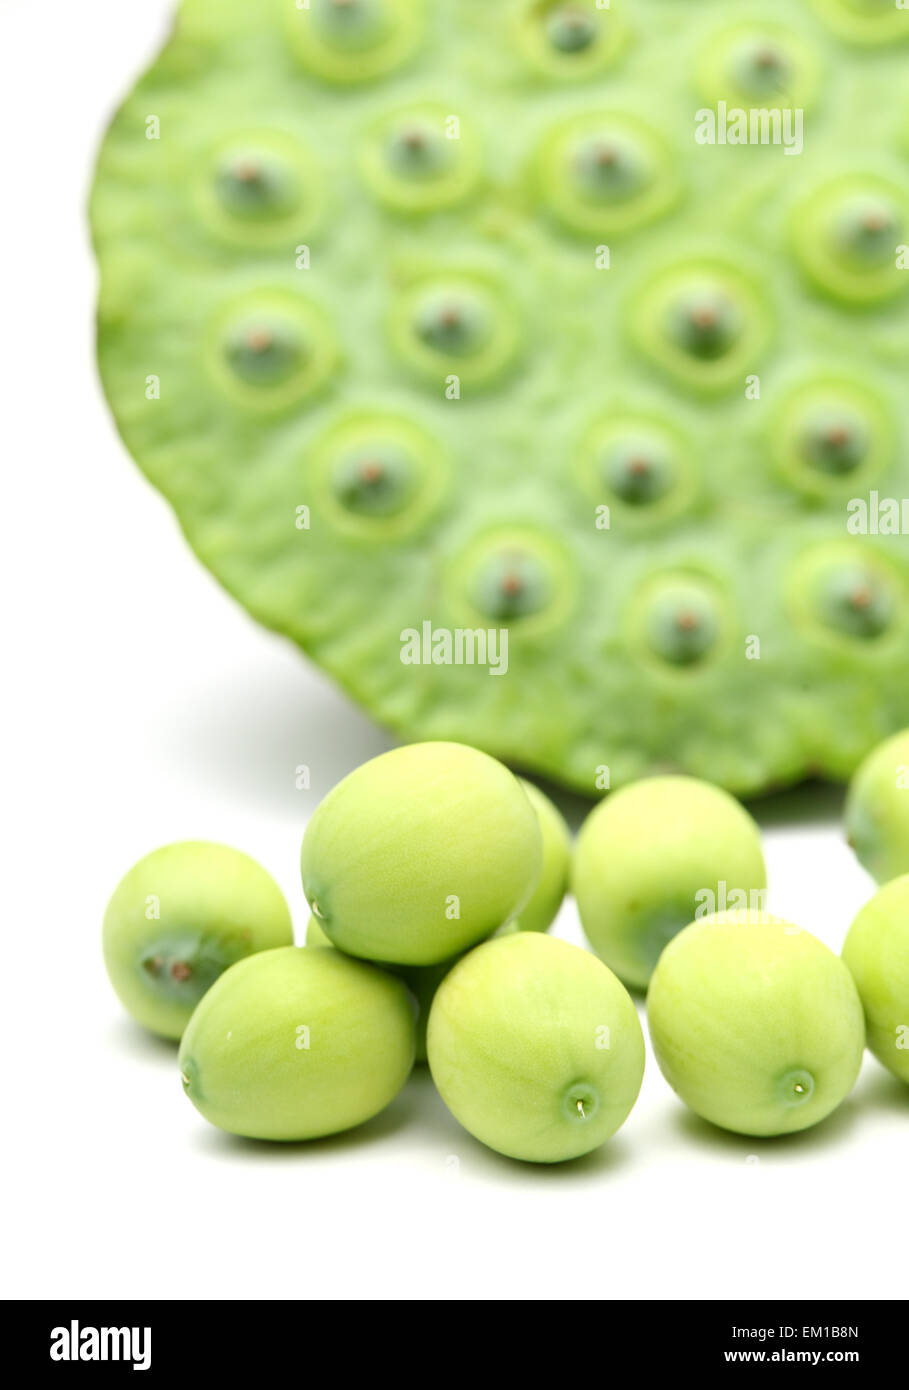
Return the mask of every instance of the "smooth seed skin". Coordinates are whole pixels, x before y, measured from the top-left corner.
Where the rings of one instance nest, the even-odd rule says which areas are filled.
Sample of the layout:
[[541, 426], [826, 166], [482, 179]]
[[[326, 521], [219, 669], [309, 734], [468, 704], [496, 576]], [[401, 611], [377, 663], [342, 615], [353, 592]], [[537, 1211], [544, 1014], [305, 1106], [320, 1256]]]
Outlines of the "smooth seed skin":
[[754, 1136], [781, 1135], [810, 1127], [830, 1115], [850, 1092], [859, 1073], [865, 1039], [861, 1003], [853, 981], [843, 962], [814, 936], [780, 919], [741, 910], [707, 917], [690, 925], [664, 950], [653, 976], [647, 998], [647, 1018], [655, 1054], [663, 1075], [682, 1100], [701, 1117], [727, 1130]]
[[599, 956], [628, 986], [645, 989], [663, 948], [679, 930], [714, 907], [726, 906], [744, 906], [732, 895], [744, 892], [748, 906], [762, 906], [751, 897], [766, 890], [766, 872], [758, 827], [734, 797], [710, 783], [683, 776], [651, 777], [613, 792], [591, 812], [580, 831], [574, 854], [572, 885], [585, 933]]
[[579, 948], [539, 933], [518, 933], [482, 944], [457, 964], [438, 988], [430, 1013], [427, 1039], [430, 1070], [440, 1094], [456, 1119], [479, 1141], [510, 1158], [553, 1164], [579, 1156], [600, 1146], [620, 1128], [637, 1099], [644, 1071], [644, 1041], [636, 1010], [626, 990], [600, 960]]
[[909, 1084], [909, 873], [887, 883], [858, 914], [849, 931], [843, 950], [843, 959], [854, 979], [864, 1008], [868, 1046], [876, 1058], [899, 1079]]
[[405, 986], [389, 974], [331, 949], [291, 947], [259, 954], [230, 968], [202, 1000], [184, 1034], [178, 1058], [185, 1091], [201, 1114], [216, 1127], [245, 1137], [281, 1141], [305, 1140], [333, 1134], [361, 1124], [385, 1108], [405, 1084], [414, 1060], [414, 1013]]
[[179, 1039], [202, 995], [228, 966], [254, 953], [293, 943], [292, 921], [285, 899], [271, 876], [249, 856], [227, 846], [199, 841], [184, 841], [165, 846], [140, 859], [118, 884], [105, 912], [102, 935], [105, 964], [114, 989], [129, 1014], [143, 1026], [162, 1037]]
[[465, 745], [437, 742], [397, 748], [361, 766], [337, 785], [316, 810], [305, 831], [300, 855], [305, 897], [332, 943], [355, 957], [404, 965], [437, 965], [488, 936], [522, 909], [538, 881], [542, 864], [542, 837], [537, 817], [517, 778], [497, 760]]
[[569, 829], [561, 813], [549, 798], [532, 783], [519, 779], [537, 816], [542, 834], [542, 868], [536, 887], [513, 925], [517, 930], [545, 932], [556, 918], [565, 896], [570, 876], [572, 844]]
[[[428, 966], [398, 966], [385, 963], [383, 967], [403, 982], [411, 993], [416, 1011], [416, 1062], [422, 1064], [427, 1062], [426, 1036], [429, 1012], [436, 990], [449, 971], [462, 956], [458, 956], [440, 963]], [[310, 917], [306, 934], [306, 946], [332, 947], [332, 943], [315, 917]]]
[[845, 825], [848, 839], [861, 863], [879, 884], [909, 872], [909, 730], [905, 730], [877, 746], [859, 766], [850, 785], [845, 807]]

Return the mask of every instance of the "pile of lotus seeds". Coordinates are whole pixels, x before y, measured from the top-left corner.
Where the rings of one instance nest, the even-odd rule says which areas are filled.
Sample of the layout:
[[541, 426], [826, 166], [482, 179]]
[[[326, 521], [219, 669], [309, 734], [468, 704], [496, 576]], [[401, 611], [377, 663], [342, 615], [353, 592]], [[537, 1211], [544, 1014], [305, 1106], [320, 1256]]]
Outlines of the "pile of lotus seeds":
[[[881, 0], [320, 0], [182, 0], [171, 39], [116, 115], [101, 152], [90, 212], [100, 268], [99, 357], [105, 389], [127, 448], [172, 505], [197, 556], [258, 620], [295, 641], [400, 740], [459, 740], [589, 794], [664, 770], [706, 778], [744, 797], [812, 774], [846, 780], [873, 744], [909, 722], [909, 478], [906, 319], [909, 285], [909, 105], [905, 90], [909, 10]], [[699, 138], [721, 111], [774, 112], [782, 133], [804, 121], [798, 145]], [[493, 674], [487, 661], [445, 655], [457, 633], [508, 635], [508, 670]], [[420, 634], [422, 658], [404, 665], [402, 642]]]
[[[854, 1086], [866, 1043], [884, 1066], [909, 1085], [909, 729], [876, 748], [856, 774], [847, 802], [847, 833], [862, 862], [883, 884], [850, 927], [841, 959], [811, 934], [765, 911], [766, 873], [757, 826], [739, 803], [716, 785], [683, 776], [652, 777], [613, 793], [590, 813], [573, 848], [567, 825], [548, 798], [484, 752], [455, 743], [426, 742], [395, 749], [355, 769], [322, 800], [306, 827], [301, 850], [302, 887], [312, 913], [304, 947], [294, 946], [290, 911], [267, 871], [238, 851], [198, 841], [170, 845], [143, 858], [119, 883], [105, 915], [103, 937], [108, 974], [125, 1007], [145, 1028], [180, 1041], [179, 1065], [184, 1091], [205, 1118], [225, 1131], [259, 1140], [304, 1141], [350, 1129], [382, 1111], [404, 1087], [415, 1061], [427, 1061], [435, 1084], [450, 1112], [475, 1139], [510, 1158], [549, 1164], [599, 1148], [624, 1123], [637, 1100], [644, 1072], [644, 1037], [629, 989], [647, 990], [646, 1017], [657, 1063], [673, 1090], [697, 1114], [721, 1128], [753, 1136], [781, 1135], [816, 1124], [836, 1109]], [[546, 935], [570, 886], [594, 954]]]

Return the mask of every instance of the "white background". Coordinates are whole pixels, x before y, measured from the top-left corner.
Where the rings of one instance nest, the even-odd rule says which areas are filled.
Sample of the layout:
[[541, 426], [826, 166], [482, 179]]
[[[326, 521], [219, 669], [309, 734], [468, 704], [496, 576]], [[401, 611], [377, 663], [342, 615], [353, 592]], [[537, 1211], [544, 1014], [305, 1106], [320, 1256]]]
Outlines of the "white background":
[[[480, 1148], [446, 1113], [424, 1068], [385, 1114], [353, 1134], [307, 1146], [259, 1147], [211, 1130], [182, 1096], [173, 1048], [142, 1035], [120, 1011], [102, 969], [99, 930], [106, 899], [125, 868], [158, 843], [188, 837], [219, 839], [246, 849], [274, 872], [293, 906], [299, 940], [306, 918], [296, 867], [300, 835], [313, 804], [348, 769], [387, 746], [384, 737], [289, 646], [256, 628], [191, 557], [167, 508], [143, 481], [118, 441], [97, 388], [92, 345], [95, 280], [83, 214], [94, 150], [113, 106], [152, 55], [167, 26], [168, 0], [94, 0], [89, 4], [4, 0], [0, 17], [3, 218], [0, 447], [7, 672], [3, 688], [4, 875], [0, 1014], [3, 1066], [4, 1293], [12, 1297], [525, 1298], [899, 1297], [905, 1293], [907, 1241], [907, 1092], [869, 1057], [852, 1100], [820, 1128], [782, 1141], [739, 1140], [694, 1120], [673, 1097], [650, 1056], [641, 1099], [618, 1138], [577, 1164], [541, 1169], [512, 1163]], [[766, 830], [773, 906], [837, 948], [872, 886], [841, 841], [839, 793], [809, 788], [756, 808]], [[570, 901], [556, 925], [560, 936], [582, 940]], [[312, 765], [313, 792], [295, 791], [294, 767]]]

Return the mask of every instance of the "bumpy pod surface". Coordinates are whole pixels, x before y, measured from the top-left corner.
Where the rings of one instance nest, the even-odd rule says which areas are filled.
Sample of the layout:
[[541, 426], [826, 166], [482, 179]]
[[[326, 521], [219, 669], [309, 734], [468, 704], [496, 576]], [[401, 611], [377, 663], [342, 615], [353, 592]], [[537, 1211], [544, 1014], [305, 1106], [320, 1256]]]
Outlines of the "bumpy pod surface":
[[[906, 317], [909, 300], [909, 113], [904, 95], [909, 13], [881, 0], [768, 0], [727, 9], [695, 0], [501, 0], [183, 0], [170, 41], [117, 114], [101, 152], [91, 214], [101, 273], [98, 349], [105, 388], [127, 447], [171, 503], [196, 554], [257, 619], [294, 640], [384, 724], [407, 738], [462, 740], [590, 793], [658, 769], [691, 772], [745, 795], [813, 773], [845, 779], [875, 741], [909, 722], [909, 506], [896, 530], [892, 503], [909, 496]], [[477, 642], [491, 631], [508, 637], [507, 665]], [[738, 143], [737, 110], [749, 116], [749, 143]]]

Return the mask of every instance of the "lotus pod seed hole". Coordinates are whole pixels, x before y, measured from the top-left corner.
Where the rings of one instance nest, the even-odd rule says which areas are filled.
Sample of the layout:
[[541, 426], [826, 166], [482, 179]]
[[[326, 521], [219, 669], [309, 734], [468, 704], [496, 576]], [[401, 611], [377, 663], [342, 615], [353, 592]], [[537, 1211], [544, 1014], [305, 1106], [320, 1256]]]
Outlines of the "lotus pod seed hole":
[[669, 664], [681, 667], [692, 666], [704, 660], [716, 646], [720, 633], [720, 622], [715, 601], [705, 588], [692, 581], [669, 581], [652, 593], [644, 620], [645, 638], [652, 652]]
[[541, 611], [550, 600], [551, 590], [549, 575], [543, 565], [532, 555], [516, 550], [507, 550], [488, 557], [477, 573], [474, 585], [473, 598], [476, 607], [489, 617], [505, 622], [515, 621]]
[[843, 254], [864, 266], [873, 267], [880, 266], [892, 258], [901, 235], [898, 215], [893, 205], [881, 199], [873, 197], [857, 197], [847, 201], [839, 210], [834, 220], [834, 237], [836, 245]]
[[705, 288], [681, 296], [669, 309], [669, 332], [676, 344], [692, 356], [704, 360], [713, 360], [723, 357], [734, 345], [741, 335], [742, 327], [741, 315], [735, 303], [720, 290]]
[[742, 91], [758, 97], [782, 92], [792, 78], [793, 72], [792, 62], [780, 46], [764, 38], [749, 40], [736, 47], [730, 57], [729, 70], [732, 80]]
[[566, 4], [559, 6], [548, 15], [545, 26], [546, 35], [552, 47], [561, 54], [571, 55], [589, 50], [597, 39], [597, 26], [594, 16], [578, 5]]
[[672, 488], [676, 480], [675, 469], [667, 448], [656, 438], [626, 437], [617, 440], [603, 452], [601, 467], [602, 480], [622, 501], [636, 507], [645, 507], [662, 499]]
[[577, 191], [584, 197], [590, 199], [611, 200], [628, 198], [640, 193], [650, 180], [645, 160], [639, 148], [629, 140], [612, 133], [605, 132], [590, 136], [578, 143], [573, 154], [573, 167]]
[[415, 487], [415, 473], [412, 460], [401, 449], [378, 441], [373, 447], [363, 447], [342, 455], [335, 466], [332, 479], [333, 491], [338, 501], [350, 512], [365, 516], [393, 516], [405, 508], [412, 498]]
[[871, 639], [881, 636], [891, 625], [895, 610], [895, 597], [889, 585], [870, 570], [858, 565], [845, 564], [827, 572], [820, 580], [817, 599], [820, 618], [826, 625], [848, 636], [860, 639]]

